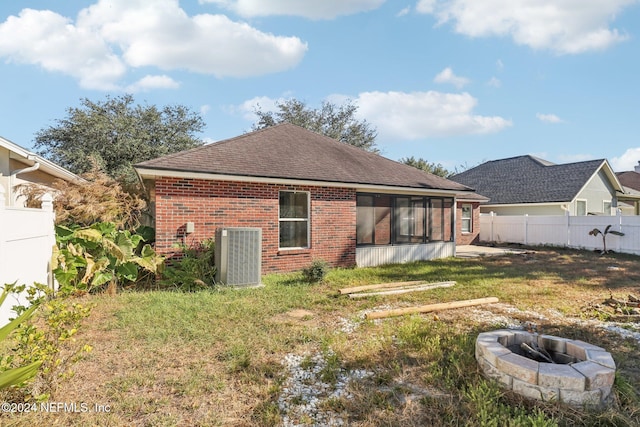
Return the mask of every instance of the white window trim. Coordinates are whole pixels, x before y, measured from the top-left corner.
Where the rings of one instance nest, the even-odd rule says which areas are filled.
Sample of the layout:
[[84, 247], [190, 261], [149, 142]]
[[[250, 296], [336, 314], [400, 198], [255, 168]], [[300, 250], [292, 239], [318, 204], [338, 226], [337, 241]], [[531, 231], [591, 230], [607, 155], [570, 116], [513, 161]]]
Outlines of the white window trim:
[[[611, 215], [612, 210], [613, 206], [613, 201], [611, 200], [603, 200], [602, 205], [602, 212], [606, 215]], [[606, 204], [609, 204], [609, 210], [607, 211], [605, 207]]]
[[578, 202], [584, 202], [585, 208], [585, 212], [584, 216], [587, 216], [588, 214], [588, 203], [586, 199], [576, 199], [575, 204], [575, 216], [578, 216]]
[[[473, 204], [469, 203], [463, 203], [461, 206], [461, 232], [464, 234], [469, 234], [473, 233]], [[464, 212], [463, 208], [467, 205], [470, 209], [470, 215], [469, 219], [464, 217]], [[465, 232], [462, 226], [463, 225], [465, 220], [469, 220], [469, 230]]]
[[[278, 195], [278, 250], [284, 251], [289, 250], [311, 249], [311, 235], [310, 228], [311, 220], [310, 222], [311, 210], [311, 200], [309, 191], [285, 190], [279, 190]], [[307, 224], [307, 246], [303, 247], [280, 247], [280, 222], [303, 222], [304, 220]], [[280, 213], [280, 201], [279, 203], [281, 193], [305, 193], [307, 196], [307, 219], [297, 218], [281, 218]]]

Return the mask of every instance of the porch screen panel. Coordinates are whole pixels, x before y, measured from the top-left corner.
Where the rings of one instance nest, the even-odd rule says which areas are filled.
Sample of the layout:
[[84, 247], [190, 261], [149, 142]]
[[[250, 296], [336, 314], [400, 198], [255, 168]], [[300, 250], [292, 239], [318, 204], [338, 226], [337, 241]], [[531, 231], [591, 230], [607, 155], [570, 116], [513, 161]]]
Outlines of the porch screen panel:
[[430, 200], [430, 209], [431, 219], [430, 223], [431, 227], [430, 240], [433, 241], [443, 241], [444, 235], [443, 200], [435, 198]]
[[374, 244], [375, 215], [373, 202], [374, 200], [374, 196], [367, 196], [357, 195], [357, 213], [356, 236], [356, 244]]
[[387, 245], [391, 243], [391, 212], [392, 200], [391, 196], [382, 195], [374, 197], [375, 215], [375, 236], [374, 243], [377, 245]]
[[382, 195], [358, 195], [356, 205], [357, 210], [356, 237], [356, 243], [359, 245], [368, 245], [372, 244], [379, 245], [387, 245], [391, 243], [391, 197]]

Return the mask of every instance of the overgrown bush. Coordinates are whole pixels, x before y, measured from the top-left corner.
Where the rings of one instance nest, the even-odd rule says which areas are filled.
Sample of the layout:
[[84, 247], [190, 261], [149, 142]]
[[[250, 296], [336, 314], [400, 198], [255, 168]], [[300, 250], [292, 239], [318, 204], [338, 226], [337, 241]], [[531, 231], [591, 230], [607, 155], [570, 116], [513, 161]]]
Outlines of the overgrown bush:
[[328, 263], [323, 260], [315, 259], [310, 265], [302, 271], [304, 277], [308, 282], [313, 283], [318, 283], [324, 280], [328, 272], [329, 268]]
[[62, 289], [66, 291], [96, 291], [107, 287], [111, 290], [139, 281], [145, 276], [158, 274], [164, 266], [164, 258], [156, 254], [149, 243], [153, 238], [153, 229], [142, 227], [133, 233], [127, 230], [118, 230], [115, 223], [101, 222], [87, 227], [74, 227], [56, 226], [56, 245], [52, 260], [52, 270]]
[[[57, 224], [70, 225], [89, 226], [97, 222], [112, 222], [119, 229], [135, 230], [140, 224], [140, 218], [146, 207], [146, 202], [134, 192], [127, 191], [115, 180], [107, 175], [94, 163], [92, 170], [82, 175], [83, 181], [70, 182], [63, 180], [55, 180], [52, 185], [55, 196], [54, 210]], [[52, 191], [48, 188], [33, 184], [25, 184], [20, 186], [20, 193], [27, 198], [27, 207], [39, 207], [41, 198], [44, 193]]]
[[214, 285], [216, 270], [214, 257], [215, 253], [215, 243], [213, 239], [207, 239], [203, 241], [189, 245], [183, 245], [179, 246], [182, 256], [174, 260], [165, 268], [161, 282], [164, 287], [169, 287], [188, 292], [203, 289]]
[[[84, 305], [70, 299], [68, 293], [60, 292], [56, 294], [47, 285], [35, 284], [26, 289], [28, 293], [27, 300], [30, 307], [19, 305], [13, 308], [21, 318], [39, 306], [38, 314], [20, 325], [13, 336], [14, 342], [9, 351], [0, 358], [0, 370], [7, 372], [17, 367], [30, 366], [38, 366], [31, 376], [36, 376], [33, 382], [25, 383], [26, 378], [14, 383], [12, 389], [6, 390], [3, 398], [20, 402], [27, 402], [31, 400], [44, 401], [53, 398], [59, 383], [73, 375], [72, 365], [80, 358], [83, 353], [91, 351], [91, 346], [76, 343], [75, 338], [83, 320], [90, 315], [91, 305]], [[9, 285], [12, 292], [20, 293], [24, 291], [26, 286]]]

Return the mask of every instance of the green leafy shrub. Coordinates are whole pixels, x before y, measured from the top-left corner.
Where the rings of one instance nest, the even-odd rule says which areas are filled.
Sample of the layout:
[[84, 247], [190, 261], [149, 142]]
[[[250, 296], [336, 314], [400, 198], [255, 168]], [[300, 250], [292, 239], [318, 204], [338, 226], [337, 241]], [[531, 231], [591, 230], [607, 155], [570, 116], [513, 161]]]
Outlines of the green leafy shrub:
[[191, 245], [185, 245], [179, 246], [183, 257], [171, 261], [169, 265], [165, 268], [161, 282], [164, 287], [171, 287], [188, 292], [202, 289], [213, 286], [215, 282], [216, 267], [215, 266], [215, 243], [213, 239], [208, 239]]
[[164, 267], [164, 258], [156, 254], [149, 243], [152, 235], [149, 228], [145, 227], [134, 233], [127, 230], [117, 230], [114, 223], [100, 222], [87, 227], [75, 227], [56, 226], [56, 245], [52, 260], [53, 272], [63, 290], [73, 289], [83, 291], [94, 291], [109, 286], [112, 291], [118, 287], [141, 280], [146, 275], [157, 275]]
[[329, 265], [323, 260], [317, 259], [312, 262], [310, 266], [306, 268], [302, 271], [304, 277], [308, 282], [312, 283], [316, 283], [320, 282], [324, 280], [329, 270]]
[[[75, 338], [83, 320], [90, 315], [91, 307], [69, 299], [69, 294], [62, 292], [55, 294], [53, 290], [44, 285], [37, 283], [29, 287], [12, 285], [11, 291], [18, 293], [28, 291], [27, 301], [31, 304], [29, 308], [21, 305], [14, 307], [19, 316], [16, 320], [25, 316], [30, 319], [17, 328], [13, 337], [14, 341], [11, 351], [0, 358], [0, 370], [7, 372], [24, 367], [36, 367], [28, 371], [30, 376], [12, 384], [22, 386], [13, 391], [13, 399], [20, 401], [27, 401], [33, 398], [40, 401], [51, 399], [60, 381], [73, 376], [74, 372], [70, 367], [86, 352], [92, 351], [90, 346], [77, 344]], [[23, 381], [35, 376], [35, 380], [27, 385]], [[32, 312], [39, 307], [38, 315], [31, 318]]]
[[[34, 377], [42, 364], [42, 360], [33, 360], [30, 362], [22, 363], [18, 366], [9, 362], [5, 356], [0, 361], [0, 390], [13, 386], [18, 385]], [[13, 331], [33, 315], [39, 304], [34, 302], [29, 309], [21, 310], [21, 314], [2, 327], [0, 330], [0, 342], [6, 342]], [[9, 294], [16, 290], [15, 282], [12, 284], [5, 284], [0, 299], [0, 307], [4, 304], [6, 299]], [[11, 357], [10, 361], [14, 361]]]

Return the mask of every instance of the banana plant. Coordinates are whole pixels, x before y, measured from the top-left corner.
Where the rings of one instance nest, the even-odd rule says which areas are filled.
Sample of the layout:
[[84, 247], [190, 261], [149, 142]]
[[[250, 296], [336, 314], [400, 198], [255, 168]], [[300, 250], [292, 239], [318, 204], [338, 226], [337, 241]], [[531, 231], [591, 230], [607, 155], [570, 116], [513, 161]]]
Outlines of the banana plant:
[[54, 275], [61, 287], [68, 289], [72, 288], [82, 291], [91, 291], [102, 287], [106, 284], [115, 286], [135, 281], [139, 278], [141, 270], [154, 274], [159, 273], [164, 265], [164, 258], [156, 254], [148, 242], [147, 230], [133, 233], [127, 230], [117, 230], [115, 224], [108, 222], [100, 222], [87, 227], [76, 227], [56, 226], [56, 238], [57, 244], [53, 251], [52, 268]]
[[606, 235], [611, 234], [619, 236], [623, 236], [626, 235], [622, 232], [615, 230], [611, 230], [612, 225], [608, 225], [604, 230], [604, 232], [600, 230], [597, 228], [595, 228], [590, 231], [589, 230], [589, 235], [596, 236], [600, 234], [602, 237], [603, 245], [603, 249], [602, 254], [606, 254], [608, 252], [606, 244]]

